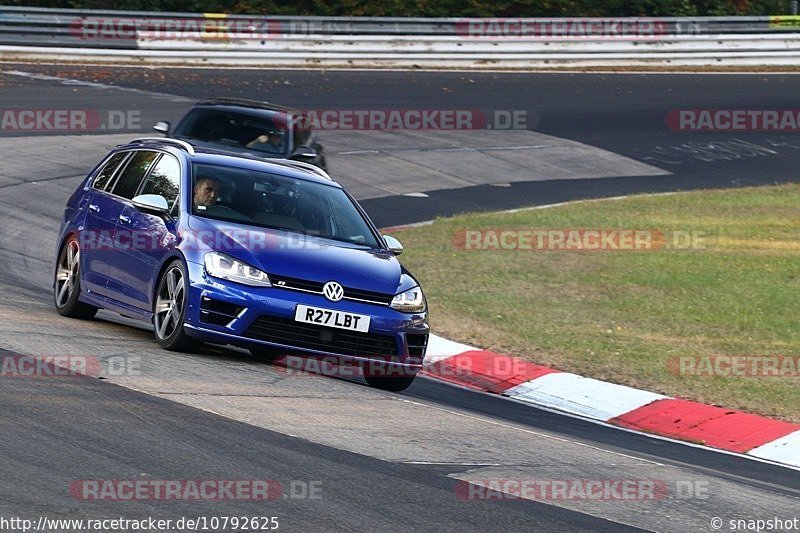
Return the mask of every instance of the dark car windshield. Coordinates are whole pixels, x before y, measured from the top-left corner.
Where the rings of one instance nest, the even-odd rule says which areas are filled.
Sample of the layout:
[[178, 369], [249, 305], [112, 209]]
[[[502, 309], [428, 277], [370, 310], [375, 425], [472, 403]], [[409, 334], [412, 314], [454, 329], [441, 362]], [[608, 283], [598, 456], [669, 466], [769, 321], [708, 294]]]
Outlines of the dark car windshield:
[[227, 166], [195, 163], [193, 167], [193, 185], [192, 212], [198, 216], [256, 226], [283, 230], [375, 248], [380, 246], [369, 225], [351, 200], [342, 189], [324, 184], [262, 172]]
[[285, 115], [281, 113], [274, 113], [273, 118], [215, 109], [197, 108], [189, 112], [176, 128], [173, 135], [180, 138], [195, 139], [206, 142], [212, 143], [274, 155], [288, 155], [288, 140]]

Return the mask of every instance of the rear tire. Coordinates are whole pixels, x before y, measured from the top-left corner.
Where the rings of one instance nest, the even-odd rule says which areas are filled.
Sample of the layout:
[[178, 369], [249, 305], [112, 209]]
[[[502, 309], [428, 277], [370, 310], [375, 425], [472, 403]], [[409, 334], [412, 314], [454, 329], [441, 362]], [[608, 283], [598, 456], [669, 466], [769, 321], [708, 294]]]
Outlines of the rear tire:
[[200, 343], [188, 336], [184, 330], [184, 325], [188, 301], [188, 277], [182, 261], [176, 260], [169, 264], [159, 282], [155, 297], [153, 316], [153, 322], [156, 340], [162, 348], [172, 351], [188, 351], [197, 347]]
[[59, 253], [54, 276], [54, 302], [57, 312], [63, 316], [80, 319], [93, 319], [99, 308], [78, 300], [81, 293], [80, 282], [80, 245], [76, 237], [72, 236], [66, 242]]

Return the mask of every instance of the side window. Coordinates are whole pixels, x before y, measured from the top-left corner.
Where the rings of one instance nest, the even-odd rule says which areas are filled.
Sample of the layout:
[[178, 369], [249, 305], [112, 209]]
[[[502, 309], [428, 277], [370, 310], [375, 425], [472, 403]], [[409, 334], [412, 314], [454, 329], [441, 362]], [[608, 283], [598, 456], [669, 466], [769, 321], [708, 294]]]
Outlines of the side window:
[[120, 164], [127, 156], [130, 152], [121, 152], [112, 156], [96, 176], [92, 185], [95, 189], [104, 190], [120, 165]]
[[137, 151], [130, 159], [127, 165], [120, 175], [116, 182], [112, 191], [116, 195], [130, 199], [134, 196], [145, 174], [159, 153], [151, 151]]
[[150, 172], [142, 190], [140, 194], [154, 194], [163, 196], [169, 205], [173, 206], [178, 196], [180, 188], [180, 163], [175, 157], [165, 153], [158, 161]]

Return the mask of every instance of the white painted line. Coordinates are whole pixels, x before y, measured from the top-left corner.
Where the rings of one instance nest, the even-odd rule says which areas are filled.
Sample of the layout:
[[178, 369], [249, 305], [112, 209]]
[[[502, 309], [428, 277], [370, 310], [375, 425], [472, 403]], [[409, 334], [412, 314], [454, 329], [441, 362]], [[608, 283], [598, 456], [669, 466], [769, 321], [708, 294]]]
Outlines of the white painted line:
[[531, 381], [519, 385], [505, 392], [504, 395], [529, 403], [541, 405], [595, 419], [605, 421], [661, 399], [668, 398], [663, 395], [584, 377], [570, 373], [560, 372], [545, 375]]
[[415, 461], [403, 461], [402, 464], [423, 465], [455, 466], [479, 466], [483, 467], [500, 466], [505, 466], [500, 463], [464, 463], [442, 462]]
[[409, 193], [404, 193], [403, 196], [409, 197], [424, 198], [428, 198], [429, 196], [428, 194], [421, 192], [411, 192]]
[[421, 222], [398, 226], [393, 226], [386, 228], [381, 229], [381, 232], [385, 231], [389, 231], [397, 229], [407, 229], [411, 228], [422, 227], [431, 225], [436, 221], [430, 220]]
[[110, 89], [141, 94], [163, 98], [176, 102], [193, 102], [195, 99], [164, 93], [120, 86], [87, 81], [69, 78], [60, 77], [22, 71], [11, 70], [9, 71], [0, 71], [0, 74], [22, 77], [44, 81], [57, 81], [64, 85], [81, 86], [100, 89]]
[[[401, 397], [397, 396], [392, 399], [413, 405], [422, 406], [450, 414], [469, 419], [478, 421], [506, 429], [512, 429], [519, 432], [559, 442], [563, 442], [610, 454], [635, 460], [640, 464], [647, 464], [659, 466], [666, 466], [665, 464], [654, 460], [627, 454], [622, 452], [601, 447], [601, 445], [594, 445], [574, 439], [562, 437], [556, 435], [548, 432], [529, 429], [513, 423], [493, 418], [489, 415], [474, 415], [467, 412], [422, 401], [423, 400], [412, 400], [406, 397]], [[619, 429], [625, 429], [614, 426], [607, 426]], [[476, 391], [462, 387], [458, 387], [467, 390]], [[477, 391], [480, 394], [489, 394]]]
[[469, 351], [477, 350], [477, 348], [456, 342], [431, 334], [429, 337], [426, 355], [424, 360], [426, 365]]
[[783, 437], [749, 451], [747, 454], [757, 457], [795, 466], [800, 467], [800, 429]]
[[350, 155], [371, 154], [377, 154], [381, 153], [380, 151], [376, 150], [361, 150], [357, 151], [350, 151], [340, 152], [335, 155]]

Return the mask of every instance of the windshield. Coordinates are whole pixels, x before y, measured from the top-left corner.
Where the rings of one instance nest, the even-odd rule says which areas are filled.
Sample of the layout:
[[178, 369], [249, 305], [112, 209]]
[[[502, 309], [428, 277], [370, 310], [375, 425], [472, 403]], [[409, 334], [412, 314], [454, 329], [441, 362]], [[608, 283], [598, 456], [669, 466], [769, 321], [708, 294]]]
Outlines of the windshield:
[[196, 216], [288, 231], [375, 248], [380, 246], [370, 227], [349, 197], [338, 187], [262, 172], [226, 166], [194, 163], [193, 168], [193, 186], [192, 211]]
[[198, 108], [189, 113], [175, 129], [174, 136], [190, 139], [194, 139], [206, 142], [275, 155], [284, 155], [288, 153], [287, 133], [285, 116], [281, 114], [275, 114], [274, 119], [269, 118], [213, 109], [206, 109]]

